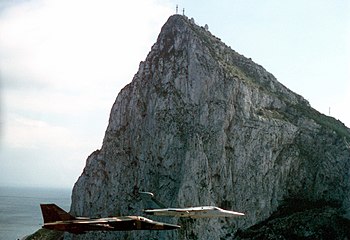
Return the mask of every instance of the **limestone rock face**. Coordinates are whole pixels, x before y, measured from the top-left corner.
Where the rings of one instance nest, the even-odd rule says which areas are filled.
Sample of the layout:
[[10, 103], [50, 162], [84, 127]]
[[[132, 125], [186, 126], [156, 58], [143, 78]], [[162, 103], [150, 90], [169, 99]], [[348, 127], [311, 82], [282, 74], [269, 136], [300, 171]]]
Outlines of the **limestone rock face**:
[[350, 131], [342, 123], [319, 113], [310, 107], [305, 99], [286, 88], [261, 66], [239, 54], [226, 45], [204, 28], [196, 25], [183, 16], [174, 15], [166, 22], [145, 61], [141, 62], [138, 70], [131, 83], [121, 90], [112, 108], [102, 147], [88, 157], [84, 170], [73, 188], [71, 212], [79, 216], [142, 215], [143, 206], [138, 191], [152, 191], [159, 200], [170, 207], [183, 207], [205, 205], [214, 205], [230, 210], [245, 212], [247, 216], [230, 219], [202, 219], [150, 218], [156, 220], [180, 224], [183, 228], [173, 231], [154, 231], [106, 233], [93, 233], [80, 236], [65, 235], [67, 239], [227, 239], [233, 237], [238, 229], [245, 229], [269, 217], [280, 205], [283, 200], [294, 198], [318, 201], [337, 202], [345, 214], [350, 208]]

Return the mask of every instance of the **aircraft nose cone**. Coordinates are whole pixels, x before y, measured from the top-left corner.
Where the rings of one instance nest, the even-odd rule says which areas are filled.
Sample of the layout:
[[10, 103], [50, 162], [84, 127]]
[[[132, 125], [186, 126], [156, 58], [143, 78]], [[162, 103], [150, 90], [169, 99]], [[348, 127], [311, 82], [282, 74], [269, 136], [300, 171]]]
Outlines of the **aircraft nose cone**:
[[152, 230], [171, 230], [180, 228], [180, 226], [178, 225], [168, 224], [164, 224], [158, 223], [154, 225], [153, 224]]
[[179, 225], [167, 224], [165, 225], [164, 226], [164, 230], [171, 230], [180, 228], [180, 226]]

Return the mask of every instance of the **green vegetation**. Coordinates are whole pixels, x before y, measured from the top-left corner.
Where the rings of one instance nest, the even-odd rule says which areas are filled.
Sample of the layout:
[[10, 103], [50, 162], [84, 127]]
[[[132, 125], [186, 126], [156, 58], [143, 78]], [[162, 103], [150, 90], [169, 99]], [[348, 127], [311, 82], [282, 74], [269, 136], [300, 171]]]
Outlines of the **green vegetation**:
[[332, 117], [327, 116], [319, 112], [311, 107], [306, 105], [299, 104], [291, 105], [291, 104], [287, 106], [287, 112], [292, 113], [299, 112], [299, 116], [301, 115], [309, 118], [314, 120], [315, 122], [323, 127], [328, 130], [334, 131], [336, 133], [340, 136], [346, 138], [349, 142], [350, 140], [350, 131], [343, 123], [338, 120], [337, 120]]
[[320, 201], [311, 201], [304, 199], [288, 199], [266, 220], [259, 223], [245, 230], [238, 230], [234, 239], [317, 239], [348, 239], [350, 236], [350, 221], [342, 217], [342, 212], [339, 211], [339, 203]]
[[34, 233], [26, 238], [26, 240], [59, 240], [63, 239], [63, 232], [56, 231], [44, 229], [40, 229]]

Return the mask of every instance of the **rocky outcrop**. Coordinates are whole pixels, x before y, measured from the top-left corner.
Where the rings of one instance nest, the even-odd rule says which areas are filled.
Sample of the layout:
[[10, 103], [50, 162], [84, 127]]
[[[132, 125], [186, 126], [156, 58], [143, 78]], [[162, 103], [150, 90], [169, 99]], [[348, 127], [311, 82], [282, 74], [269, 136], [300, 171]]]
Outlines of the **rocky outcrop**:
[[62, 240], [63, 238], [64, 233], [63, 232], [50, 230], [44, 229], [43, 228], [36, 231], [36, 232], [28, 236], [23, 237], [22, 240]]
[[247, 216], [233, 219], [154, 219], [182, 225], [182, 230], [162, 232], [142, 232], [94, 233], [77, 237], [66, 235], [65, 238], [84, 239], [203, 239], [225, 239], [234, 237], [238, 229], [244, 229], [268, 218], [281, 204], [285, 199], [304, 199], [308, 201], [325, 201], [329, 203], [337, 203], [342, 214], [349, 212], [350, 200], [350, 153], [349, 149], [350, 131], [340, 122], [319, 113], [310, 107], [305, 99], [286, 88], [262, 67], [228, 47], [204, 28], [198, 26], [183, 16], [175, 15], [169, 18], [147, 57], [141, 64], [131, 83], [121, 90], [112, 108], [102, 147], [88, 157], [84, 170], [73, 188], [71, 212], [76, 215], [95, 217], [113, 215], [128, 215], [141, 214], [142, 204], [138, 191], [153, 191], [161, 201], [170, 206], [216, 205], [226, 209], [245, 212]]
[[342, 214], [340, 206], [334, 203], [328, 203], [324, 201], [306, 201], [303, 199], [293, 199], [283, 204], [267, 219], [245, 230], [238, 230], [233, 239], [240, 240], [247, 239], [252, 240], [257, 239], [281, 239], [279, 240], [288, 239], [292, 240], [297, 239], [349, 239], [350, 235], [350, 220], [341, 216]]

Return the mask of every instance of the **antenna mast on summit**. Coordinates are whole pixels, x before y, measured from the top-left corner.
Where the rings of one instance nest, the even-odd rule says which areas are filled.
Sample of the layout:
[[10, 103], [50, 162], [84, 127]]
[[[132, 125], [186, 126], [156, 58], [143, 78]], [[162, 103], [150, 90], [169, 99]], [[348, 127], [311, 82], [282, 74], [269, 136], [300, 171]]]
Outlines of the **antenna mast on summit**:
[[183, 8], [183, 17], [185, 14], [185, 8]]
[[176, 14], [178, 14], [178, 5], [176, 5]]

